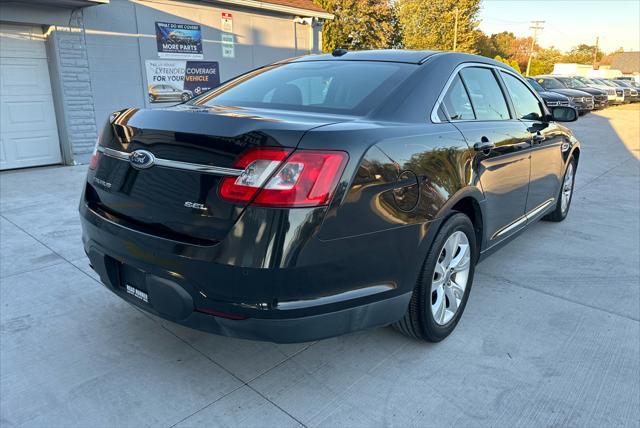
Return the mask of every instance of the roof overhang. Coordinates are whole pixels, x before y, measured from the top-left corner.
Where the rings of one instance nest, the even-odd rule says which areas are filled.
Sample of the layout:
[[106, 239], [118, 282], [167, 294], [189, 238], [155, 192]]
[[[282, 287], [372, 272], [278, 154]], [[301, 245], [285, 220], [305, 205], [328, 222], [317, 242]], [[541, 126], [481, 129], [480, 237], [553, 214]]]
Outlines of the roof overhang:
[[256, 0], [214, 0], [209, 2], [211, 2], [227, 4], [252, 8], [272, 11], [289, 14], [296, 16], [313, 17], [321, 19], [334, 19], [334, 15], [326, 12], [306, 9], [282, 5]]
[[71, 8], [86, 7], [104, 4], [108, 4], [110, 0], [22, 0], [18, 3], [25, 4], [29, 4], [43, 6], [66, 8]]

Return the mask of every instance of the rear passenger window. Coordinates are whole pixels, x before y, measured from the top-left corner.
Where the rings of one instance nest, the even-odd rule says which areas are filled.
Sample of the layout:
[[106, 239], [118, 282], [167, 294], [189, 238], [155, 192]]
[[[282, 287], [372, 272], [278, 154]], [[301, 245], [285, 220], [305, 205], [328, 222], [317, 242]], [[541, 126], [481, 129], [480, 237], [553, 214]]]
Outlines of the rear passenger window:
[[510, 95], [517, 115], [519, 119], [530, 120], [539, 120], [542, 118], [543, 114], [538, 100], [527, 87], [527, 86], [518, 79], [510, 74], [501, 72], [502, 77]]
[[501, 89], [497, 82], [493, 73], [489, 68], [470, 67], [462, 70], [460, 73], [469, 93], [477, 120], [505, 120], [510, 119], [509, 111]]
[[449, 115], [451, 120], [473, 120], [475, 117], [469, 97], [465, 88], [459, 76], [456, 76], [451, 85], [443, 100], [444, 105]]

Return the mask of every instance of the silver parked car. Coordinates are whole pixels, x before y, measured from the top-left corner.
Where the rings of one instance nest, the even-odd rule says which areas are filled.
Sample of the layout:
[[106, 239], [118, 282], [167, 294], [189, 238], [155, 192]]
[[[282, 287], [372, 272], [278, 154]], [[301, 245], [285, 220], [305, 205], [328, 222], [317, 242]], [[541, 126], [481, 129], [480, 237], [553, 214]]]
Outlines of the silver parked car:
[[189, 90], [185, 90], [177, 88], [175, 86], [168, 84], [153, 84], [148, 87], [149, 101], [152, 103], [159, 102], [180, 101], [185, 102], [193, 97], [193, 92]]

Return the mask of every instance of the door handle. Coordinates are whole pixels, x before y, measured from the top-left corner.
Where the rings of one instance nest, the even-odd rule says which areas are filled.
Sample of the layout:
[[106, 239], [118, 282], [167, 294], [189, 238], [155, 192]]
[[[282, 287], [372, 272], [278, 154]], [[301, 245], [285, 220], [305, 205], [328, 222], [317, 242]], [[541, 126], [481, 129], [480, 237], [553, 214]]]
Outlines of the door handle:
[[481, 141], [477, 143], [475, 143], [473, 147], [475, 151], [482, 151], [484, 152], [489, 151], [495, 148], [495, 144], [490, 142], [488, 138], [484, 136], [482, 138], [481, 136]]
[[540, 132], [536, 132], [532, 137], [533, 144], [538, 144], [542, 143], [545, 139], [545, 138]]

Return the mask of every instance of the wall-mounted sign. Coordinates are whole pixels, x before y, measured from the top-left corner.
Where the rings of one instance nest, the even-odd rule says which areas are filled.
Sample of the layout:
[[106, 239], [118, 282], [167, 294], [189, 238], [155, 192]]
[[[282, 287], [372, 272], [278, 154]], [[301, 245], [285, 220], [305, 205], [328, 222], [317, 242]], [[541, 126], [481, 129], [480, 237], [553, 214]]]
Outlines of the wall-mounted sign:
[[233, 34], [226, 33], [222, 33], [221, 36], [222, 56], [225, 58], [235, 58], [234, 38]]
[[202, 59], [203, 55], [201, 29], [200, 25], [160, 22], [155, 22], [158, 57], [163, 58]]
[[233, 33], [233, 17], [232, 13], [226, 12], [221, 12], [221, 30], [222, 32]]
[[218, 62], [204, 61], [146, 60], [146, 68], [148, 88], [147, 89], [149, 103], [178, 102], [184, 102], [210, 89], [217, 87], [220, 83]]

